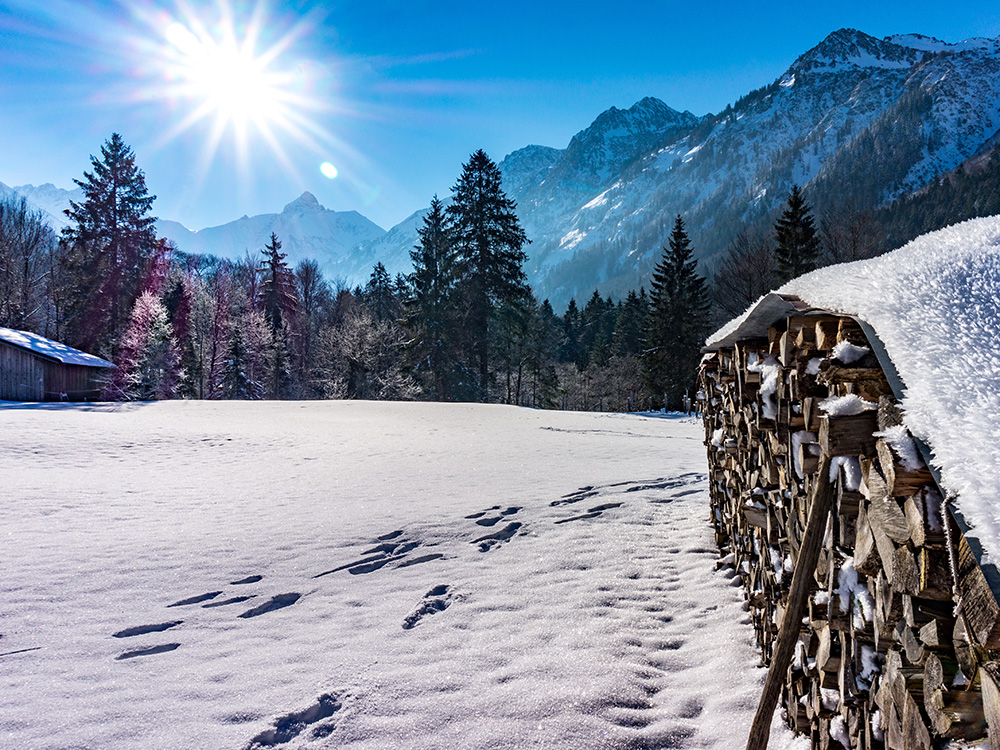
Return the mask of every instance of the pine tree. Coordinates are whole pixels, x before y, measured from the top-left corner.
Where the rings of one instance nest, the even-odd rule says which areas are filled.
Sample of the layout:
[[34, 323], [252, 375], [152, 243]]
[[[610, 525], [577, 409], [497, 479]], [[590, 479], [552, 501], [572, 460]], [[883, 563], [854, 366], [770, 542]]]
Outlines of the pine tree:
[[459, 323], [455, 300], [455, 256], [450, 227], [441, 202], [435, 194], [431, 202], [431, 209], [418, 232], [420, 242], [410, 253], [414, 268], [410, 282], [411, 289], [406, 305], [406, 325], [412, 336], [408, 349], [410, 362], [415, 375], [422, 381], [428, 394], [437, 401], [453, 399], [456, 382], [459, 378], [458, 364], [455, 358], [455, 329]]
[[574, 298], [571, 298], [562, 320], [562, 336], [557, 355], [558, 361], [562, 363], [571, 362], [575, 363], [578, 369], [584, 369], [586, 365], [586, 354], [581, 342], [583, 327], [582, 315]]
[[662, 258], [654, 270], [651, 286], [651, 303], [646, 336], [647, 348], [643, 357], [643, 381], [654, 397], [665, 397], [665, 408], [678, 409], [684, 395], [694, 384], [702, 344], [708, 328], [709, 302], [705, 279], [697, 273], [697, 261], [693, 259], [689, 240], [682, 219], [678, 214], [669, 241], [669, 249], [665, 248]]
[[231, 329], [221, 373], [219, 392], [225, 399], [243, 400], [256, 398], [256, 388], [247, 373], [247, 354], [241, 328], [238, 324], [234, 324]]
[[612, 336], [612, 353], [616, 356], [639, 356], [644, 348], [647, 311], [645, 305], [636, 292], [632, 290], [628, 294], [616, 321]]
[[291, 324], [297, 308], [296, 290], [293, 275], [285, 260], [286, 254], [280, 252], [281, 243], [273, 232], [263, 251], [264, 258], [259, 265], [260, 285], [257, 292], [261, 309], [264, 313], [269, 326], [275, 335], [281, 330], [283, 322]]
[[198, 395], [197, 386], [202, 376], [200, 360], [196, 357], [191, 331], [192, 296], [190, 287], [184, 278], [177, 278], [168, 288], [162, 300], [180, 353], [183, 377], [178, 385], [177, 394], [183, 398], [194, 398]]
[[285, 260], [286, 255], [280, 252], [281, 243], [273, 232], [263, 251], [264, 259], [259, 267], [261, 282], [258, 294], [261, 308], [271, 332], [271, 350], [269, 354], [268, 391], [271, 399], [285, 398], [290, 380], [289, 340], [297, 309], [296, 287], [294, 277]]
[[817, 268], [820, 248], [820, 243], [810, 209], [806, 203], [798, 186], [794, 185], [782, 214], [775, 225], [776, 244], [775, 253], [778, 281], [782, 283]]
[[522, 267], [526, 257], [522, 248], [528, 241], [515, 213], [516, 205], [503, 191], [500, 170], [484, 151], [478, 149], [463, 167], [462, 173], [453, 189], [452, 203], [445, 212], [453, 224], [457, 276], [461, 293], [467, 306], [466, 331], [468, 335], [467, 347], [471, 366], [478, 373], [477, 399], [486, 401], [489, 395], [489, 334], [492, 314], [499, 304], [523, 297], [528, 289]]
[[555, 358], [562, 334], [561, 324], [547, 298], [538, 306], [532, 298], [532, 306], [529, 328], [528, 352], [526, 364], [529, 381], [526, 387], [530, 388], [531, 405], [537, 408], [547, 408], [554, 405], [558, 384], [555, 363]]
[[127, 325], [129, 313], [143, 288], [149, 262], [156, 250], [155, 217], [148, 215], [155, 196], [148, 194], [143, 171], [136, 166], [134, 154], [117, 132], [101, 147], [101, 159], [91, 156], [93, 172], [84, 172], [84, 180], [75, 180], [86, 196], [81, 203], [72, 202], [65, 212], [71, 223], [63, 230], [61, 240], [61, 270], [67, 286], [64, 290], [67, 342], [79, 348], [110, 355]]
[[377, 262], [374, 266], [369, 280], [362, 293], [361, 298], [375, 319], [381, 322], [388, 321], [396, 321], [400, 316], [400, 306], [396, 291], [396, 285], [381, 262]]

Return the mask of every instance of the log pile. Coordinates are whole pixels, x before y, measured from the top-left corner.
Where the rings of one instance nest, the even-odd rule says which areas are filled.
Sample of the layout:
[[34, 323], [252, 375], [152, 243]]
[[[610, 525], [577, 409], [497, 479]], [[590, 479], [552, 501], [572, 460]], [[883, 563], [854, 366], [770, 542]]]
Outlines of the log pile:
[[930, 748], [971, 746], [991, 732], [1000, 730], [1000, 664], [989, 661], [1000, 653], [1000, 609], [974, 554], [906, 430], [895, 396], [861, 327], [851, 318], [816, 311], [775, 321], [764, 338], [742, 340], [707, 356], [701, 372], [701, 394], [710, 471], [712, 521], [724, 565], [732, 565], [741, 577], [762, 659], [771, 664], [817, 483], [830, 482], [833, 499], [800, 628], [784, 637], [795, 639], [794, 656], [784, 677], [781, 699], [788, 725], [820, 748]]

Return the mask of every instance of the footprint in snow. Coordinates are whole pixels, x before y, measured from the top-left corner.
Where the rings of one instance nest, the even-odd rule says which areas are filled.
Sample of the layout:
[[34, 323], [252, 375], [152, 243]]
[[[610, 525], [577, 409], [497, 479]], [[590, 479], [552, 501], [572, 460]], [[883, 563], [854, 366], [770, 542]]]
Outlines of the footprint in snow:
[[222, 591], [216, 591], [190, 597], [173, 603], [167, 606], [168, 608], [175, 607], [186, 606], [199, 603], [213, 599], [220, 595]]
[[476, 519], [481, 518], [491, 511], [495, 511], [500, 509], [500, 506], [492, 506], [485, 510], [481, 511], [465, 516], [466, 519]]
[[623, 503], [618, 503], [608, 503], [592, 507], [587, 512], [583, 514], [562, 519], [555, 521], [555, 524], [562, 524], [572, 521], [589, 519], [598, 517], [602, 515], [604, 511], [623, 506]]
[[448, 585], [439, 585], [427, 592], [417, 609], [405, 618], [402, 627], [406, 631], [416, 626], [424, 617], [444, 611], [452, 602], [453, 596]]
[[263, 575], [251, 575], [239, 580], [230, 582], [230, 585], [243, 585], [256, 583], [263, 579]]
[[392, 563], [399, 563], [396, 567], [404, 567], [408, 564], [415, 564], [436, 558], [428, 556], [411, 561], [405, 560], [408, 554], [421, 545], [420, 541], [409, 541], [398, 538], [404, 533], [400, 531], [382, 535], [375, 539], [381, 543], [361, 553], [364, 557], [344, 564], [313, 576], [313, 578], [320, 578], [346, 569], [352, 575], [366, 574], [374, 572]]
[[255, 617], [288, 607], [294, 604], [301, 598], [301, 594], [293, 592], [275, 596], [258, 606], [244, 612], [237, 617], [245, 619]]
[[116, 638], [125, 638], [157, 632], [162, 632], [180, 625], [184, 621], [179, 620], [155, 624], [130, 627], [114, 633], [111, 635]]
[[250, 740], [246, 750], [257, 750], [285, 744], [296, 738], [312, 725], [311, 735], [313, 739], [325, 738], [335, 730], [335, 722], [327, 721], [343, 708], [343, 697], [338, 694], [332, 693], [320, 696], [317, 701], [302, 711], [290, 713], [278, 718], [272, 727], [260, 733]]
[[557, 507], [563, 505], [574, 504], [599, 494], [599, 492], [592, 486], [585, 486], [574, 492], [568, 494], [557, 500], [550, 503], [550, 507]]
[[472, 541], [472, 545], [477, 543], [481, 552], [487, 552], [496, 546], [510, 541], [522, 526], [520, 522], [512, 522], [499, 531], [483, 536]]
[[115, 658], [117, 660], [123, 660], [169, 652], [179, 648], [180, 643], [167, 643], [151, 647], [135, 649], [124, 652]]

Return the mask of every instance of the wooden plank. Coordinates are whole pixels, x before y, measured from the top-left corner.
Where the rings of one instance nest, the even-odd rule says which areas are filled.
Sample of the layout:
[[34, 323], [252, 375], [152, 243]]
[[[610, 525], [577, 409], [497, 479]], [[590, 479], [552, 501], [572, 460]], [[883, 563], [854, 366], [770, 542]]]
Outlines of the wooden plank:
[[877, 429], [877, 414], [872, 411], [857, 415], [837, 417], [823, 416], [820, 420], [819, 441], [824, 452], [831, 456], [855, 456], [859, 455], [874, 456], [876, 451], [876, 439], [873, 434]]
[[[828, 518], [834, 499], [834, 487], [827, 481], [819, 481], [814, 484], [814, 490], [806, 529], [793, 576], [787, 604], [769, 670], [748, 739], [747, 750], [764, 750], [767, 745], [772, 717], [799, 634], [813, 573], [823, 542]], [[830, 456], [822, 455], [818, 472], [820, 478], [824, 480], [829, 476]]]
[[981, 665], [980, 672], [983, 695], [984, 714], [988, 729], [989, 742], [991, 747], [1000, 747], [1000, 662], [994, 661], [987, 661]]

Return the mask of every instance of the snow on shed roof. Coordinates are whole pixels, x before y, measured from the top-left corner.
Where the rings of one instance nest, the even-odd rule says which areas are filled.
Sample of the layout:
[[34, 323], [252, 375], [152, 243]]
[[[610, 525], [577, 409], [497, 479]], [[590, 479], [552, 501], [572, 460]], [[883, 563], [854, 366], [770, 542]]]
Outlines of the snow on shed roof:
[[[931, 447], [944, 489], [957, 495], [957, 509], [971, 529], [965, 535], [983, 545], [982, 563], [1000, 564], [1000, 216], [969, 221], [921, 236], [901, 248], [880, 257], [823, 268], [793, 280], [776, 291], [780, 294], [797, 296], [806, 304], [859, 318], [875, 330], [904, 385], [902, 402], [906, 424], [913, 434]], [[709, 349], [725, 347], [748, 331], [756, 310], [771, 294], [707, 339]]]
[[116, 367], [112, 363], [99, 357], [91, 355], [58, 342], [53, 341], [35, 333], [0, 327], [0, 341], [28, 350], [47, 358], [56, 360], [64, 364], [88, 366], [102, 368], [111, 368]]

